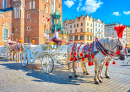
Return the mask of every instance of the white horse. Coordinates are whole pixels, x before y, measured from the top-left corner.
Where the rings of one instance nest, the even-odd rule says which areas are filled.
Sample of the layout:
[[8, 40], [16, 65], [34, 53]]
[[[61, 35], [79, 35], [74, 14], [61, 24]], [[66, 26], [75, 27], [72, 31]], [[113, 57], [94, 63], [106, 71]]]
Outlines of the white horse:
[[[103, 68], [106, 62], [108, 62], [108, 66], [106, 66], [105, 74], [106, 78], [110, 78], [108, 74], [108, 69], [110, 61], [114, 60], [113, 59], [113, 57], [118, 57], [116, 55], [114, 56], [106, 56], [104, 59], [103, 65], [99, 68], [101, 68], [101, 72]], [[89, 75], [89, 73], [87, 69], [86, 68], [85, 63], [82, 62], [81, 65], [82, 63], [82, 67], [83, 73], [86, 73], [84, 74]], [[120, 39], [119, 43], [120, 41], [120, 45], [122, 43], [123, 48], [125, 48], [126, 41], [122, 39]], [[108, 41], [108, 45], [105, 47], [108, 48], [110, 47], [111, 49], [111, 45]], [[123, 57], [119, 57], [120, 60], [124, 60]], [[101, 79], [103, 79], [102, 74], [102, 72], [100, 75]], [[122, 53], [124, 50], [125, 49], [122, 49]], [[105, 41], [104, 44], [101, 45], [105, 45]], [[109, 40], [111, 39], [110, 37]], [[107, 40], [108, 40], [108, 39], [107, 38]], [[119, 39], [118, 38], [118, 40], [119, 40]], [[103, 41], [103, 40], [102, 39], [102, 41]], [[106, 41], [106, 43], [107, 43], [107, 42]], [[123, 53], [122, 54], [123, 56]]]
[[[95, 41], [94, 44], [94, 50], [93, 50], [95, 54], [93, 61], [95, 64], [95, 74], [94, 78], [95, 84], [99, 84], [99, 82], [102, 83], [101, 77], [101, 73], [103, 66], [105, 63], [106, 59], [108, 59], [108, 57], [111, 58], [114, 56], [107, 56], [111, 54], [109, 53], [117, 53], [118, 50], [119, 54], [120, 55], [115, 55], [115, 57], [119, 57], [122, 60], [126, 59], [125, 58], [124, 53], [123, 55], [122, 51], [125, 47], [126, 46], [126, 42], [122, 39], [110, 38], [103, 38], [99, 40], [100, 43], [103, 47], [104, 48], [107, 50], [108, 54], [106, 55], [105, 56], [102, 52], [98, 51], [95, 44], [97, 43]], [[81, 47], [80, 44], [77, 44], [76, 47], [76, 51], [75, 56], [71, 54], [72, 52], [73, 44], [70, 44], [67, 49], [67, 57], [66, 62], [69, 63], [70, 63], [70, 59], [72, 62], [74, 63], [72, 63], [73, 68], [73, 72], [76, 78], [77, 77], [78, 77], [75, 70], [75, 63], [77, 62], [74, 62], [73, 61], [77, 61], [75, 60], [74, 60], [72, 61], [71, 59], [73, 57], [77, 58], [77, 60], [79, 60], [81, 62], [82, 68], [84, 73], [88, 74], [88, 71], [87, 71], [85, 63], [90, 61], [89, 60], [87, 57], [84, 57], [84, 61], [82, 61], [80, 54], [83, 53], [83, 49], [85, 45], [81, 45]], [[70, 65], [68, 65], [69, 71], [69, 78], [72, 78], [70, 69]], [[106, 72], [108, 71], [108, 67], [107, 66]], [[106, 75], [107, 76], [108, 76], [107, 72]], [[78, 47], [80, 46], [80, 48]], [[120, 49], [121, 48], [123, 49]], [[109, 61], [110, 63], [110, 60]]]

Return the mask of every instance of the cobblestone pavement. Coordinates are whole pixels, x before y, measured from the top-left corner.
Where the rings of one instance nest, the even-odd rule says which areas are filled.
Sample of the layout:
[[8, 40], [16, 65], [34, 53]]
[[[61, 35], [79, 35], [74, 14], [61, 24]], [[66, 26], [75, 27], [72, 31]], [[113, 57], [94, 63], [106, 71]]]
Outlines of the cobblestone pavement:
[[55, 64], [55, 67], [52, 73], [48, 74], [46, 74], [42, 71], [40, 63], [41, 62], [37, 60], [37, 63], [33, 64], [30, 64], [26, 67], [22, 67], [21, 64], [14, 61], [10, 61], [0, 60], [0, 92], [130, 92], [130, 65], [125, 65], [127, 64], [120, 65], [120, 63], [118, 63], [115, 65], [110, 65], [109, 70], [109, 74], [111, 78], [112, 79], [106, 79], [104, 75], [105, 68], [104, 67], [103, 74], [103, 78], [104, 76], [103, 82], [98, 85], [95, 85], [94, 82], [93, 78], [94, 76], [94, 66], [87, 66], [89, 71], [90, 75], [85, 75], [81, 72], [81, 68], [76, 69], [77, 72], [79, 77], [70, 79], [68, 77], [68, 71], [64, 69], [61, 65]]

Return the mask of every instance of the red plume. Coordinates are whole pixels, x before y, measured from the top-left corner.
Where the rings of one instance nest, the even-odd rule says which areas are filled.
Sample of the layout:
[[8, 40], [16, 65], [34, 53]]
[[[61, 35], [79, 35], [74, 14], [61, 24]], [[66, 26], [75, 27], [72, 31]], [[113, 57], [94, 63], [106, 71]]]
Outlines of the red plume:
[[123, 37], [123, 32], [126, 26], [124, 25], [122, 26], [115, 26], [114, 29], [115, 31], [116, 29], [117, 35], [120, 39], [121, 38]]

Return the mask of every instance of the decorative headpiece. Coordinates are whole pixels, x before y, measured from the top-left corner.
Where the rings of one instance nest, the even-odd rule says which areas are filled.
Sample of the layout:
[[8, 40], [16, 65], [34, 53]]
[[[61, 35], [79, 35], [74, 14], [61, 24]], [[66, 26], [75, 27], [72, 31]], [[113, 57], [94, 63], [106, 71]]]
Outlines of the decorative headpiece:
[[124, 25], [122, 26], [116, 26], [115, 25], [114, 30], [116, 30], [118, 38], [122, 38], [123, 36], [123, 32], [126, 26]]

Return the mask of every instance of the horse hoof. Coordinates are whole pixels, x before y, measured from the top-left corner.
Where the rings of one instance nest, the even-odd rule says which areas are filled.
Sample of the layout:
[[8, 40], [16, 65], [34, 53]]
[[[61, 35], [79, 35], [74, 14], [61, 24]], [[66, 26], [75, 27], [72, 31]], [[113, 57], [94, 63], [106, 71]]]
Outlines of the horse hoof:
[[67, 77], [70, 78], [72, 78], [72, 76]]
[[89, 75], [89, 73], [86, 73], [86, 75]]
[[84, 74], [87, 72], [83, 71], [83, 75]]
[[79, 75], [75, 75], [75, 78], [79, 77], [77, 76]]
[[104, 77], [100, 76], [101, 79], [104, 79], [102, 78]]
[[107, 75], [106, 78], [110, 79], [109, 75], [108, 77]]
[[95, 81], [95, 84], [101, 84], [97, 81]]
[[103, 83], [103, 81], [101, 80], [98, 81], [101, 83]]

